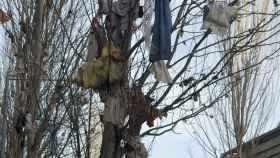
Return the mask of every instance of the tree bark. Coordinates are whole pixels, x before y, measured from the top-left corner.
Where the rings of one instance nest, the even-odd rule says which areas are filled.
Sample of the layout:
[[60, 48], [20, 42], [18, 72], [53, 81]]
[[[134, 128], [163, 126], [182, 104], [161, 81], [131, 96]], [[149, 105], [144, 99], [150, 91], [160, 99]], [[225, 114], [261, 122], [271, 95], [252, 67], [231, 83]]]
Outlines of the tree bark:
[[[8, 158], [20, 158], [24, 157], [33, 158], [37, 158], [40, 145], [40, 141], [36, 137], [38, 130], [34, 123], [34, 117], [37, 111], [39, 104], [39, 97], [41, 80], [42, 60], [42, 46], [41, 42], [42, 28], [42, 24], [43, 8], [44, 0], [35, 0], [35, 10], [32, 18], [29, 17], [29, 19], [33, 19], [32, 24], [25, 24], [33, 28], [29, 30], [22, 30], [21, 34], [25, 34], [25, 37], [20, 37], [25, 39], [23, 44], [24, 49], [18, 46], [16, 54], [18, 54], [16, 57], [16, 92], [15, 109], [13, 117], [13, 127], [10, 132], [9, 145]], [[28, 121], [27, 115], [31, 116]], [[21, 44], [23, 40], [19, 39], [20, 41]]]

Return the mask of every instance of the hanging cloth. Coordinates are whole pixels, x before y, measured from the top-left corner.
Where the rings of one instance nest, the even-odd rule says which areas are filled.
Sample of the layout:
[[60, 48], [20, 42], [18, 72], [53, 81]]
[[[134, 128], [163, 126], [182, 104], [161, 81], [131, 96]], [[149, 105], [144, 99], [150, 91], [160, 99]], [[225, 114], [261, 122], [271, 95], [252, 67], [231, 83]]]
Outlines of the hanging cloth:
[[94, 17], [92, 20], [90, 34], [89, 32], [88, 39], [88, 44], [87, 48], [88, 52], [87, 54], [86, 61], [90, 61], [92, 58], [96, 58], [100, 57], [102, 49], [107, 40], [105, 31], [103, 27], [99, 24], [97, 18]]
[[106, 0], [99, 0], [99, 13], [102, 14], [107, 15], [106, 18], [105, 23], [107, 32], [112, 40], [115, 46], [121, 49], [123, 54], [121, 55], [126, 56], [128, 56], [127, 50], [129, 49], [130, 45], [130, 43], [133, 31], [133, 24], [138, 17], [139, 11], [139, 1], [131, 0], [118, 0], [114, 1]]
[[[119, 29], [119, 30], [123, 32], [124, 31], [130, 30], [131, 21], [133, 21], [138, 17], [139, 11], [139, 2], [137, 1], [125, 0], [121, 0], [113, 1], [111, 5], [109, 1], [110, 0], [99, 0], [99, 5], [100, 7], [98, 13], [99, 11], [99, 14], [111, 15], [112, 16], [110, 19], [110, 23], [109, 25], [114, 28], [115, 27]], [[110, 9], [111, 6], [111, 11]]]
[[171, 14], [169, 6], [169, 0], [155, 0], [155, 20], [153, 28], [153, 33], [151, 49], [150, 54], [150, 61], [153, 62], [161, 60], [169, 60], [171, 57], [171, 35], [172, 27]]
[[10, 19], [6, 13], [7, 12], [4, 12], [1, 8], [0, 11], [0, 21], [2, 24], [8, 22]]
[[171, 84], [172, 82], [172, 80], [165, 63], [162, 59], [161, 61], [158, 61], [154, 62], [151, 68], [151, 72], [154, 73], [155, 78], [159, 81], [163, 81], [163, 82]]
[[117, 83], [119, 81], [123, 78], [123, 72], [124, 70], [123, 63], [128, 61], [121, 60], [123, 59], [118, 58], [121, 51], [113, 45], [111, 41], [107, 41], [104, 45], [101, 52], [101, 56], [98, 58], [93, 58], [89, 61], [82, 65], [79, 69], [75, 74], [73, 78], [76, 83], [80, 86], [87, 88], [97, 89], [101, 88], [101, 89], [105, 87], [108, 83], [111, 84]]

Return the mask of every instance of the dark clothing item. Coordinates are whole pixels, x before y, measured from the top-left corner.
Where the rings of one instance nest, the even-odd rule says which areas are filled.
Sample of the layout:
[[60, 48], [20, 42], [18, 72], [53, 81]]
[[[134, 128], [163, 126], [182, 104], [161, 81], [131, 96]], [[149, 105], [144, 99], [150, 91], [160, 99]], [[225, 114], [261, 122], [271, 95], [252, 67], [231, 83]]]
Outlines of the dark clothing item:
[[131, 28], [132, 28], [134, 22], [138, 16], [139, 12], [139, 1], [137, 0], [121, 0], [115, 1], [110, 4], [111, 0], [99, 0], [99, 13], [107, 15], [106, 20], [106, 27], [107, 31], [109, 34], [115, 46], [121, 49], [123, 53], [124, 56], [128, 56], [127, 51], [130, 46], [131, 36], [132, 36], [132, 32]]
[[172, 29], [171, 12], [169, 6], [169, 0], [155, 0], [155, 22], [153, 27], [153, 31], [152, 44], [150, 54], [150, 61], [153, 62], [161, 60], [169, 60], [171, 57], [171, 35]]

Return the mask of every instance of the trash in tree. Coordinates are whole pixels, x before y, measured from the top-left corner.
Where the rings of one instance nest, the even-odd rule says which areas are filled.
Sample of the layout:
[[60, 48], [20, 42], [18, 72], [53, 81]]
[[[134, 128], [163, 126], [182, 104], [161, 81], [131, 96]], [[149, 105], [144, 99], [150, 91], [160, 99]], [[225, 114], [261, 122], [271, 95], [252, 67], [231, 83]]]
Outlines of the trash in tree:
[[124, 105], [123, 100], [121, 100], [121, 98], [117, 96], [111, 96], [105, 101], [105, 105], [110, 105], [106, 108], [105, 108], [103, 117], [103, 121], [106, 122], [112, 123], [114, 125], [120, 128], [121, 128], [125, 127], [123, 126], [125, 118], [125, 113], [126, 108], [122, 108]]
[[[104, 29], [98, 22], [98, 18], [93, 18], [92, 23], [92, 27], [91, 32], [88, 37], [88, 48], [87, 63], [83, 64], [79, 69], [77, 73], [74, 78], [74, 81], [79, 85], [86, 88], [98, 89], [102, 87], [111, 85], [121, 80], [123, 76], [123, 67], [127, 61], [129, 55], [125, 53], [130, 44], [131, 34], [133, 30], [134, 26], [133, 27], [134, 21], [141, 13], [139, 10], [139, 1], [122, 0], [114, 1], [114, 2], [107, 0], [101, 0], [97, 2], [99, 3], [98, 17], [102, 17], [102, 15], [106, 15], [105, 22], [105, 26], [108, 37], [108, 40]], [[112, 2], [112, 4], [108, 3]]]
[[3, 24], [9, 21], [10, 19], [7, 14], [8, 13], [4, 12], [1, 8], [0, 11], [0, 22]]
[[127, 157], [143, 158], [147, 158], [148, 156], [148, 152], [145, 147], [143, 143], [142, 144], [139, 137], [128, 137], [128, 140], [126, 145], [127, 151], [128, 149]]
[[88, 45], [87, 49], [88, 51], [86, 60], [89, 61], [94, 58], [96, 58], [100, 57], [102, 49], [103, 48], [105, 43], [106, 43], [106, 34], [104, 29], [99, 23], [97, 18], [95, 16], [92, 20], [90, 32], [88, 38]]
[[162, 110], [152, 106], [152, 104], [151, 106], [152, 100], [145, 96], [144, 95], [141, 89], [141, 87], [135, 86], [129, 90], [128, 97], [129, 102], [128, 113], [129, 117], [128, 126], [128, 133], [132, 136], [137, 136], [140, 134], [140, 130], [143, 123], [146, 122], [149, 127], [153, 127], [154, 125], [154, 120], [158, 118], [167, 117], [167, 113], [162, 111]]
[[172, 27], [171, 14], [169, 6], [169, 0], [156, 0], [155, 3], [155, 20], [152, 33], [153, 32], [151, 49], [150, 54], [150, 60], [151, 62], [155, 62], [161, 60], [169, 60], [171, 57], [171, 37]]
[[153, 33], [150, 54], [150, 60], [153, 64], [154, 69], [150, 69], [155, 72], [154, 73], [157, 80], [162, 81], [169, 83], [173, 82], [168, 71], [165, 65], [164, 60], [170, 60], [171, 56], [172, 56], [171, 51], [171, 35], [172, 29], [171, 12], [169, 6], [169, 0], [156, 0], [155, 3], [155, 20], [152, 32]]
[[[139, 2], [137, 1], [125, 0], [119, 0], [115, 1], [114, 0], [112, 4], [109, 3], [112, 1], [106, 0], [100, 0], [99, 3], [99, 9], [98, 13], [101, 15], [106, 15], [106, 18], [105, 23], [107, 32], [109, 33], [114, 45], [122, 50], [126, 50], [129, 48], [131, 39], [132, 31], [133, 33], [134, 23], [135, 19], [139, 17]], [[128, 54], [123, 54], [125, 55], [123, 56], [128, 56]], [[126, 53], [126, 51], [121, 52]]]
[[236, 10], [234, 6], [230, 6], [222, 3], [214, 2], [210, 1], [208, 5], [204, 7], [203, 14], [203, 24], [201, 29], [211, 29], [212, 32], [215, 33], [222, 35], [226, 33], [230, 27], [231, 23], [232, 23], [236, 16], [237, 8]]
[[193, 81], [195, 81], [194, 77], [190, 77], [186, 79], [179, 83], [179, 86], [182, 87], [190, 85]]
[[122, 79], [123, 69], [123, 64], [127, 61], [122, 58], [121, 57], [121, 50], [115, 47], [112, 43], [113, 42], [108, 41], [104, 46], [102, 49], [101, 55], [99, 58], [95, 58], [95, 57], [91, 59], [80, 67], [78, 71], [74, 77], [74, 81], [80, 86], [84, 87], [85, 88], [90, 88], [95, 89], [104, 88], [104, 86], [107, 86], [116, 83]]
[[153, 72], [155, 77], [158, 81], [162, 81], [168, 83], [172, 83], [172, 80], [165, 63], [162, 59], [161, 61], [154, 62], [151, 68], [152, 74]]

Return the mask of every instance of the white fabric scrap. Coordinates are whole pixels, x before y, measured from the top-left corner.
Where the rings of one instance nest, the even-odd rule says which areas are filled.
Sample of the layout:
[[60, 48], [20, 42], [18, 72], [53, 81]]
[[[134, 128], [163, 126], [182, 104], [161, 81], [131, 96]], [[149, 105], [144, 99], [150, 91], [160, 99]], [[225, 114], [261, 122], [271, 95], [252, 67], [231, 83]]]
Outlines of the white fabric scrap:
[[172, 83], [172, 80], [167, 68], [165, 62], [163, 60], [159, 60], [161, 61], [154, 62], [151, 69], [151, 72], [155, 74], [154, 75], [156, 79], [156, 80], [165, 82], [166, 83]]
[[207, 15], [203, 15], [205, 16], [201, 30], [202, 29], [211, 29], [213, 33], [221, 34], [225, 34], [229, 28], [230, 26], [230, 21], [233, 16], [234, 16], [236, 11], [234, 7], [228, 6], [227, 6], [220, 4], [210, 3], [212, 4], [208, 4], [207, 8], [208, 6], [209, 11]]

